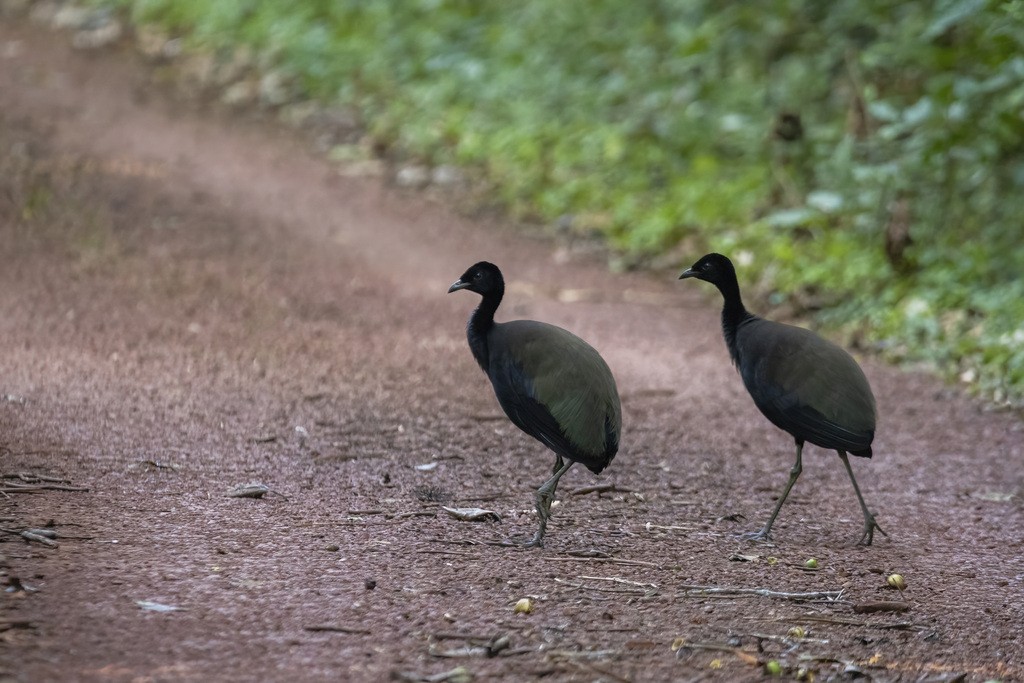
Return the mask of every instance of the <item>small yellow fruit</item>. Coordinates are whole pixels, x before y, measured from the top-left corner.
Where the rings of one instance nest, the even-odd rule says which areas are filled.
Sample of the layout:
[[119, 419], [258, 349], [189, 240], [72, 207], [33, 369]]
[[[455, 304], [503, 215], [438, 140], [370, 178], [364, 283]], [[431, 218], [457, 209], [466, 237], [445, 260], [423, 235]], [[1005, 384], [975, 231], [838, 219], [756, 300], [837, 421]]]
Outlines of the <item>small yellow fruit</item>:
[[721, 669], [724, 664], [722, 659], [716, 658], [709, 663], [709, 667], [712, 669]]
[[806, 635], [806, 630], [799, 626], [794, 626], [788, 630], [788, 636], [796, 638], [804, 638]]
[[806, 568], [811, 569], [818, 569], [818, 561], [813, 557], [806, 560], [804, 564]]
[[514, 613], [521, 613], [528, 614], [533, 611], [533, 601], [529, 598], [521, 598], [516, 603], [514, 607]]
[[888, 586], [895, 588], [902, 591], [906, 588], [906, 583], [903, 577], [899, 574], [893, 573], [888, 576], [886, 580]]
[[765, 665], [765, 673], [770, 676], [780, 676], [782, 672], [782, 668], [780, 663], [776, 660], [769, 660]]
[[769, 556], [766, 561], [769, 566], [774, 566], [778, 564], [778, 560], [777, 558], [773, 556]]

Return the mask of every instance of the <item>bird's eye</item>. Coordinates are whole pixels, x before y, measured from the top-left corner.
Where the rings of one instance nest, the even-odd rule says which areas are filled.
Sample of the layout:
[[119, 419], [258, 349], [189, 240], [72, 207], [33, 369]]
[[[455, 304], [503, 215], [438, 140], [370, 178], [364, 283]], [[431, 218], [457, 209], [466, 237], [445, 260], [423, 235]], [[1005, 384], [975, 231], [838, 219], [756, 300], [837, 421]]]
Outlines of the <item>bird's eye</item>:
[[483, 275], [483, 271], [477, 271], [474, 275], [474, 280], [478, 280], [482, 279]]

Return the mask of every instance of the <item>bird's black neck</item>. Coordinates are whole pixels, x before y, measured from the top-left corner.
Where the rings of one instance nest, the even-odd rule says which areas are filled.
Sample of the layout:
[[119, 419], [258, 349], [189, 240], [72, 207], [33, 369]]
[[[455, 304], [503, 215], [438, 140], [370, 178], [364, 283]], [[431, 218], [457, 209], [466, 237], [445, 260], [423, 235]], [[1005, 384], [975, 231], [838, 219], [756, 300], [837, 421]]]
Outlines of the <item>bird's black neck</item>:
[[494, 315], [502, 299], [504, 291], [504, 285], [500, 283], [495, 290], [483, 295], [481, 302], [468, 321], [467, 330], [467, 337], [474, 357], [483, 370], [487, 373], [489, 362], [488, 335], [495, 325]]
[[753, 316], [745, 308], [741, 297], [737, 279], [733, 278], [723, 283], [716, 283], [724, 298], [724, 303], [722, 313], [722, 325], [724, 337], [733, 362], [738, 365], [740, 361], [736, 340], [736, 334], [741, 323]]

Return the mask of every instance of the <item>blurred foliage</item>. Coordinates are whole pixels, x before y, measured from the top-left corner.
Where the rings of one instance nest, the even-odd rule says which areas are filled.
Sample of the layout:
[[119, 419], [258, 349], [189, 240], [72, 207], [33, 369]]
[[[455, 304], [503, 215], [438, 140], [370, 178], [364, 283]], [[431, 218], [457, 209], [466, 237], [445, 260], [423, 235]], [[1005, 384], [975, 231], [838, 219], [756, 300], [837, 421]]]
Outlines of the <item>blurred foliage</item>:
[[702, 0], [526, 0], [516, 3], [464, 0], [97, 0], [126, 8], [136, 23], [157, 23], [183, 34], [195, 48], [218, 51], [245, 45], [296, 79], [311, 97], [358, 108], [376, 140], [409, 156], [472, 168], [515, 215], [603, 233], [627, 258], [640, 259], [686, 246], [682, 265], [709, 248], [737, 256], [742, 277], [775, 304], [807, 312], [898, 359], [929, 362], [969, 382], [999, 402], [1024, 400], [1024, 234], [1024, 0], [944, 0], [895, 3], [881, 0], [781, 0], [772, 4]]

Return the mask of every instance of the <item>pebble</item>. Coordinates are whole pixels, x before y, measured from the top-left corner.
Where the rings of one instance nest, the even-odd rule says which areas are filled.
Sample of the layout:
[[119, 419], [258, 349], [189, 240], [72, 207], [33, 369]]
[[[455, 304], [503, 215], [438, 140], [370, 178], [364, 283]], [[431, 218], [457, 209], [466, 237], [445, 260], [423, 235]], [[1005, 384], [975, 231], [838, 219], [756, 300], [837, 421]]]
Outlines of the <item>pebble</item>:
[[426, 167], [418, 165], [407, 165], [400, 168], [396, 174], [395, 181], [399, 186], [419, 188], [427, 185], [430, 181], [431, 176], [430, 172]]

